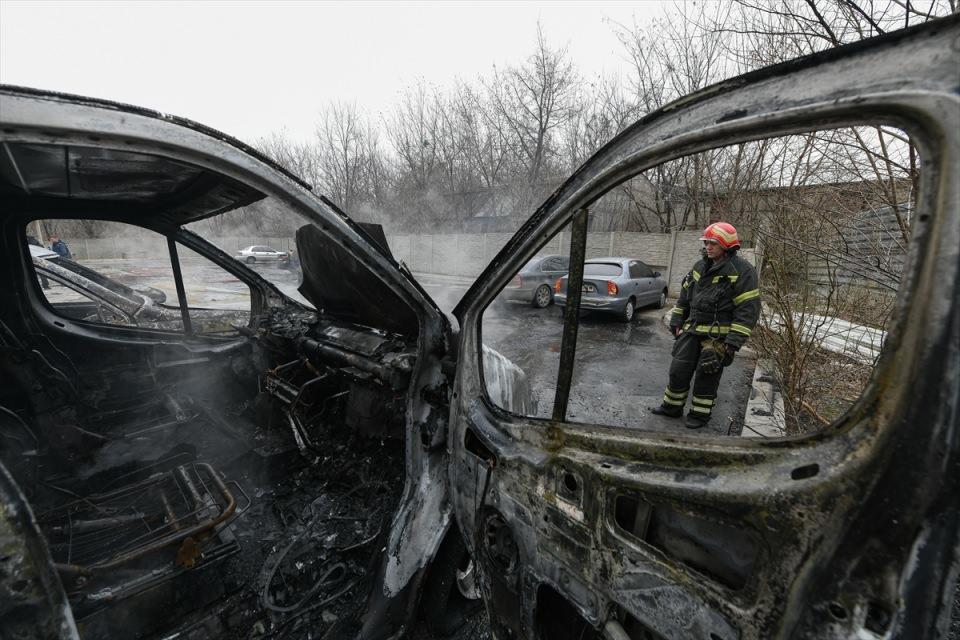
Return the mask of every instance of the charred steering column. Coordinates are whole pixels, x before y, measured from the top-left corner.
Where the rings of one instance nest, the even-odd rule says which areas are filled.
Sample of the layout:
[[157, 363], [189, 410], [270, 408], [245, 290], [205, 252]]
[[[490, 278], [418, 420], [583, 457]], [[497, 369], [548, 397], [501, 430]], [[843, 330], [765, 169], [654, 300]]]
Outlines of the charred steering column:
[[275, 344], [279, 339], [294, 358], [268, 370], [265, 376], [265, 390], [279, 402], [283, 416], [291, 430], [299, 448], [304, 452], [320, 452], [324, 432], [340, 424], [370, 438], [402, 438], [405, 397], [415, 359], [415, 346], [401, 336], [374, 329], [321, 320], [304, 332], [293, 332], [273, 326], [270, 334]]

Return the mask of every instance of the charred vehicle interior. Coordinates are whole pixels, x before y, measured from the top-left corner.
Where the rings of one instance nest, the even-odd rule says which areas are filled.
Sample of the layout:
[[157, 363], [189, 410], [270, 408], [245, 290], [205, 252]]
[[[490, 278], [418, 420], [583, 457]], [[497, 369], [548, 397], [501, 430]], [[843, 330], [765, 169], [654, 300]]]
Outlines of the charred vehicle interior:
[[[265, 194], [229, 176], [177, 159], [122, 147], [130, 140], [103, 140], [91, 135], [74, 144], [69, 133], [6, 128], [0, 163], [6, 290], [2, 327], [2, 460], [32, 509], [81, 638], [140, 638], [180, 633], [185, 637], [279, 636], [305, 625], [329, 627], [335, 637], [385, 637], [405, 624], [416, 601], [401, 591], [412, 580], [437, 595], [452, 576], [426, 575], [429, 549], [418, 549], [397, 594], [383, 595], [385, 550], [410, 543], [388, 540], [408, 475], [406, 448], [407, 423], [417, 418], [426, 444], [440, 427], [433, 384], [416, 391], [417, 402], [410, 402], [421, 347], [442, 353], [447, 335], [421, 330], [421, 312], [327, 230], [329, 222], [302, 225], [296, 236], [303, 275], [300, 291], [310, 304], [293, 303], [256, 274], [186, 229], [185, 224], [258, 201]], [[171, 292], [139, 291], [83, 265], [28, 244], [31, 223], [38, 219], [99, 219], [145, 227], [165, 238], [175, 286]], [[249, 287], [249, 310], [205, 308], [187, 303], [178, 252], [195, 251]], [[20, 577], [5, 584], [0, 612], [11, 638], [56, 634], [63, 621], [38, 604], [49, 587]], [[42, 294], [50, 282], [79, 295], [78, 301], [52, 302]], [[459, 555], [446, 571], [459, 569], [464, 546], [452, 535], [443, 553]], [[433, 531], [432, 551], [439, 549], [448, 521]], [[438, 624], [450, 630], [460, 621], [446, 611]], [[465, 610], [479, 600], [459, 595]], [[353, 225], [354, 241], [369, 237]], [[441, 599], [455, 605], [448, 588]]]

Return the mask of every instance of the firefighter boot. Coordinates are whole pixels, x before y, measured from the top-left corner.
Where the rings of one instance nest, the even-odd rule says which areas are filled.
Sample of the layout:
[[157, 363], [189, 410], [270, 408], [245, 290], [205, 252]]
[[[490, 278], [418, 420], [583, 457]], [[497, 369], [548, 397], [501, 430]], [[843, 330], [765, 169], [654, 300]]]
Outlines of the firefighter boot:
[[683, 411], [682, 407], [661, 404], [660, 406], [650, 408], [651, 414], [674, 418], [682, 417]]
[[700, 428], [708, 424], [710, 418], [709, 414], [696, 413], [690, 410], [685, 418], [684, 423], [687, 428], [694, 429]]
[[667, 386], [660, 406], [651, 409], [652, 414], [674, 418], [678, 418], [682, 416], [684, 403], [685, 404], [689, 389], [684, 389], [680, 391], [676, 391], [669, 386]]

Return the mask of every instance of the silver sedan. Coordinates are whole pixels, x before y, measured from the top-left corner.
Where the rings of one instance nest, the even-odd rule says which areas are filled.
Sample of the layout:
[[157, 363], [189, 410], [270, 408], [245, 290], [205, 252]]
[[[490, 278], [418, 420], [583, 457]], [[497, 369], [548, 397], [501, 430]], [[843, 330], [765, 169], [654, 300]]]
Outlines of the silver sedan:
[[538, 308], [544, 308], [553, 303], [554, 284], [558, 278], [567, 274], [569, 262], [569, 257], [560, 255], [548, 255], [537, 257], [528, 262], [505, 288], [501, 294], [501, 300], [506, 301], [522, 302]]
[[254, 245], [240, 250], [234, 258], [249, 264], [253, 264], [257, 262], [277, 262], [282, 257], [288, 257], [287, 252], [274, 250], [271, 247]]
[[[585, 260], [581, 302], [581, 310], [593, 310], [616, 314], [623, 322], [629, 322], [633, 319], [635, 311], [638, 307], [654, 305], [661, 309], [665, 304], [667, 293], [667, 283], [662, 275], [638, 259], [621, 257], [609, 257]], [[559, 305], [566, 305], [568, 275], [556, 280], [554, 288], [554, 300]]]

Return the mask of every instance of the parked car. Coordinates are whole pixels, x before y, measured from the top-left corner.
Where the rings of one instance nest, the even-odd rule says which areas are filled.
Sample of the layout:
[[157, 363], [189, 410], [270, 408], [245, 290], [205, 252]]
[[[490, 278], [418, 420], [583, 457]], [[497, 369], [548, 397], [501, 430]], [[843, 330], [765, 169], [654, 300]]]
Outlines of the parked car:
[[511, 302], [520, 302], [532, 305], [537, 308], [545, 308], [554, 303], [554, 284], [557, 278], [567, 274], [569, 267], [569, 257], [560, 255], [547, 255], [537, 257], [531, 260], [522, 268], [501, 293], [500, 300]]
[[[438, 621], [483, 596], [493, 637], [562, 640], [610, 638], [822, 639], [943, 637], [949, 628], [957, 575], [960, 512], [955, 490], [960, 453], [957, 322], [960, 281], [960, 69], [955, 65], [960, 19], [954, 16], [723, 81], [648, 114], [605, 144], [544, 202], [471, 286], [455, 309], [456, 329], [410, 274], [345, 214], [275, 162], [226, 135], [168, 115], [114, 103], [23, 88], [0, 87], [0, 278], [4, 281], [0, 348], [0, 633], [13, 638], [158, 638], [316, 637], [384, 640], [408, 635], [420, 613]], [[922, 158], [904, 296], [869, 386], [848, 414], [814, 436], [719, 439], [579, 422], [566, 412], [574, 375], [578, 315], [564, 320], [552, 417], [539, 417], [490, 397], [485, 379], [482, 313], [518, 270], [559, 230], [571, 225], [571, 255], [586, 251], [587, 209], [625, 177], [694, 151], [834, 126], [871, 126], [889, 122], [908, 130]], [[173, 262], [179, 243], [233, 274], [251, 288], [251, 319], [229, 335], [209, 336], [72, 319], [46, 305], [25, 238], [26, 224], [54, 215], [83, 220], [99, 212], [115, 222], [146, 225], [167, 239]], [[304, 296], [315, 308], [297, 304], [241, 263], [183, 227], [194, 222], [274, 196], [310, 221], [296, 232]], [[615, 276], [589, 276], [601, 296]]]
[[[590, 259], [584, 262], [584, 278], [582, 287], [581, 310], [592, 310], [615, 314], [624, 322], [631, 322], [637, 308], [654, 305], [661, 309], [665, 304], [667, 293], [667, 283], [660, 273], [637, 259], [620, 257]], [[554, 298], [558, 304], [565, 305], [567, 300], [567, 287], [568, 275], [555, 280], [554, 289]]]
[[242, 261], [248, 264], [253, 264], [259, 262], [276, 262], [288, 258], [288, 253], [283, 251], [278, 251], [268, 246], [254, 245], [241, 249], [234, 257], [238, 260]]

